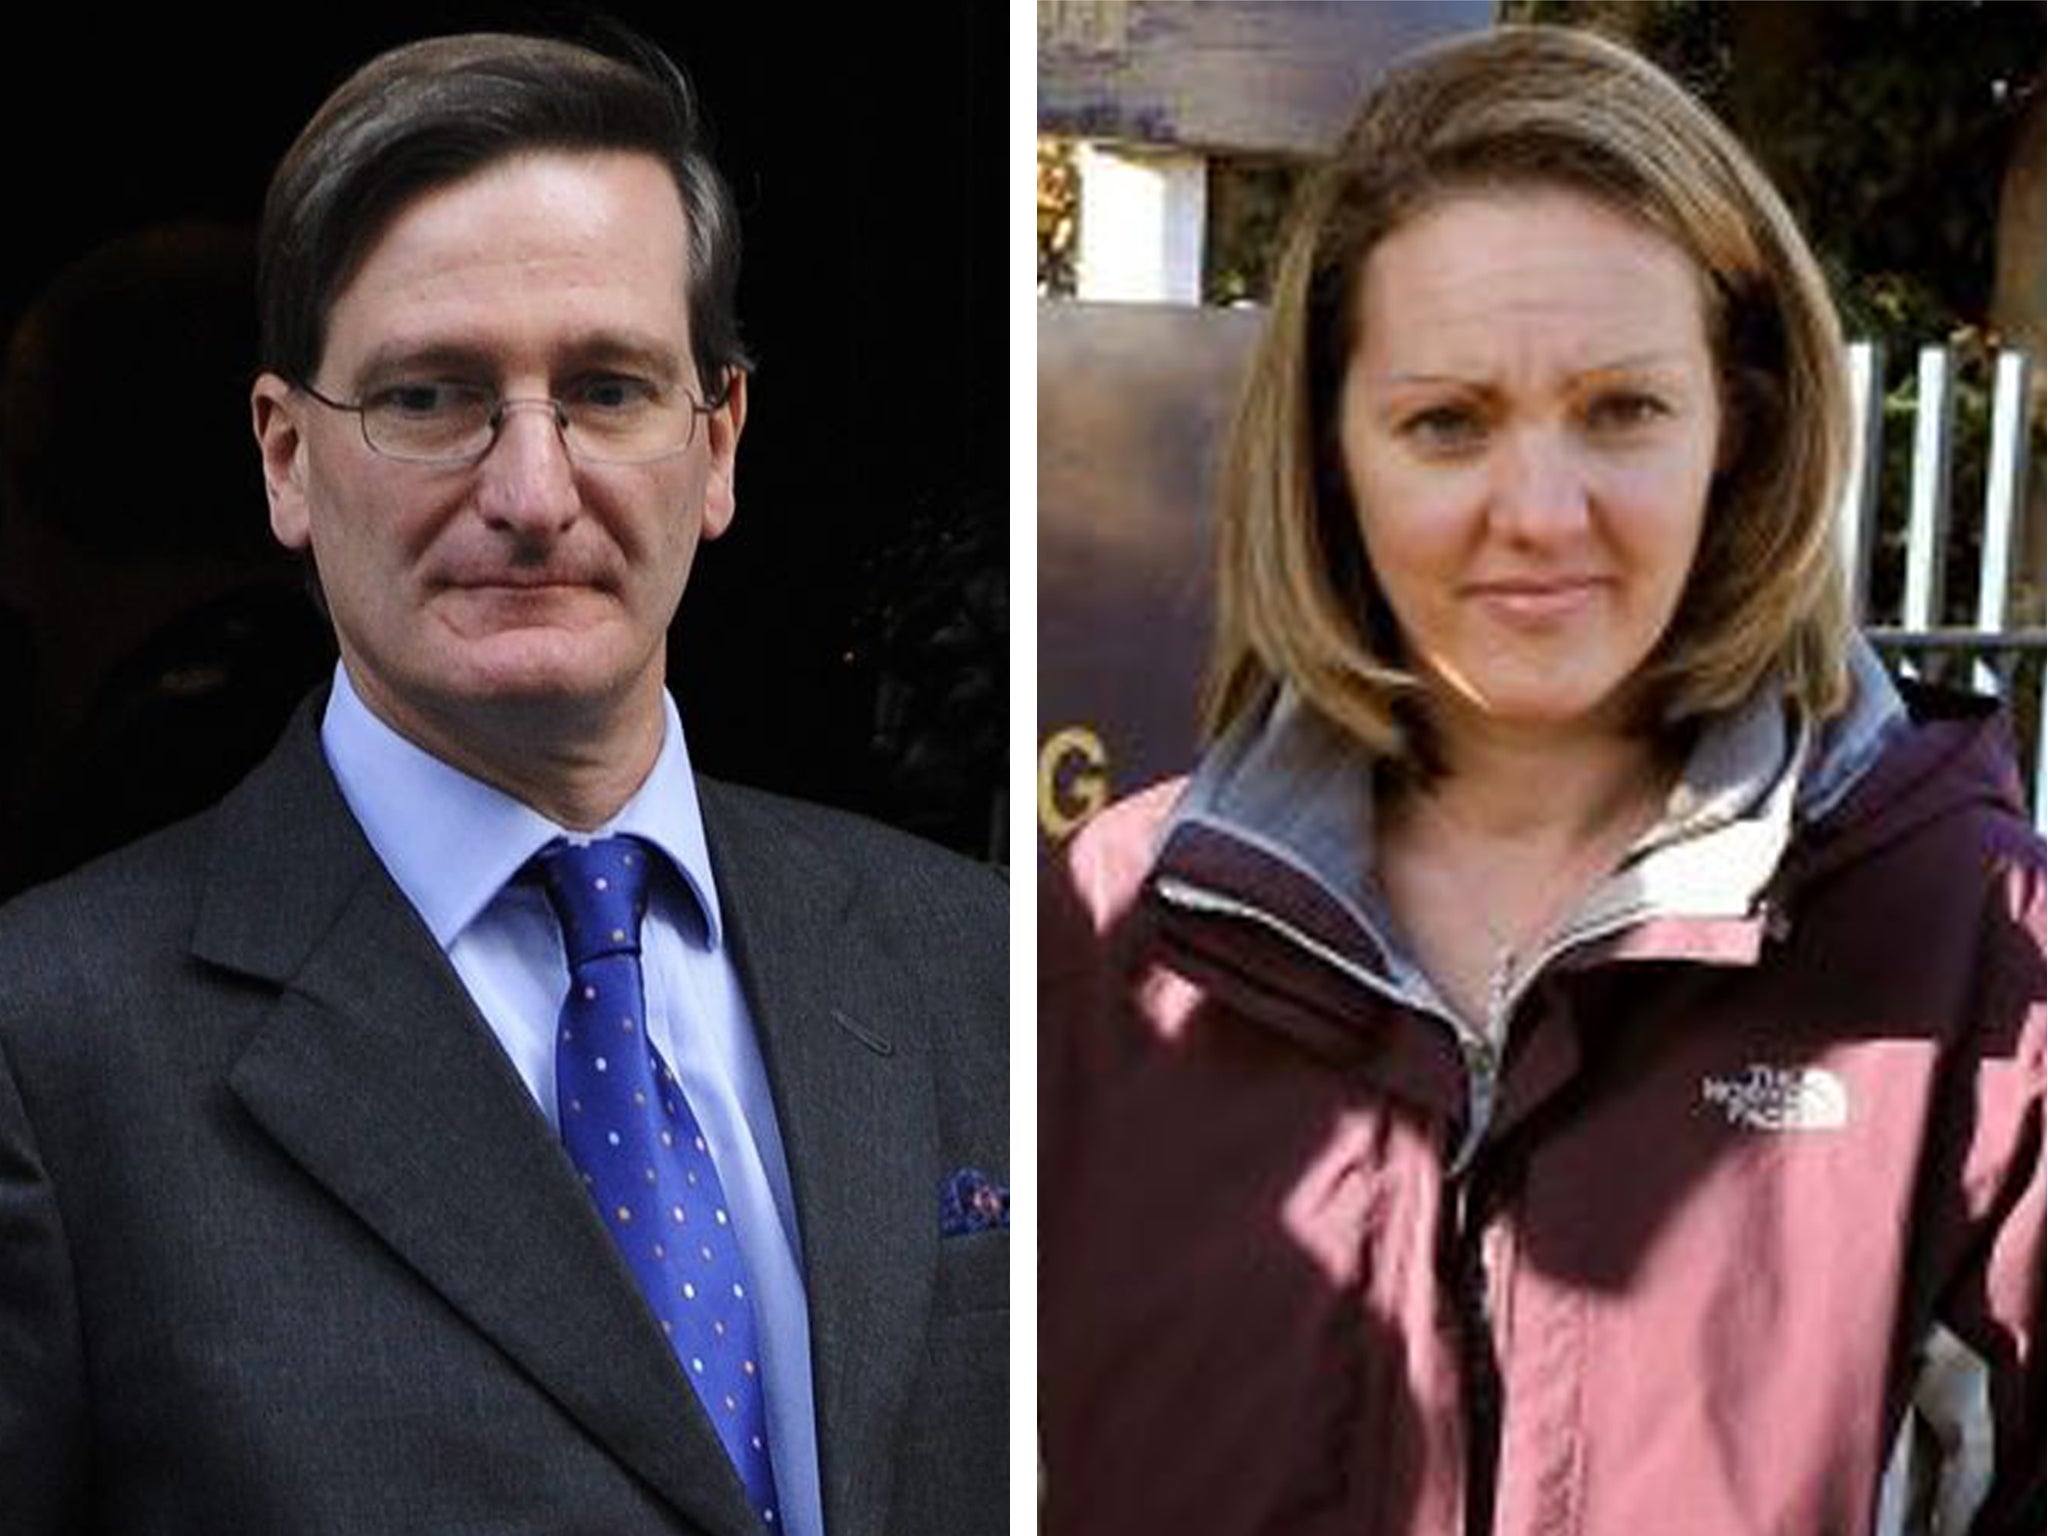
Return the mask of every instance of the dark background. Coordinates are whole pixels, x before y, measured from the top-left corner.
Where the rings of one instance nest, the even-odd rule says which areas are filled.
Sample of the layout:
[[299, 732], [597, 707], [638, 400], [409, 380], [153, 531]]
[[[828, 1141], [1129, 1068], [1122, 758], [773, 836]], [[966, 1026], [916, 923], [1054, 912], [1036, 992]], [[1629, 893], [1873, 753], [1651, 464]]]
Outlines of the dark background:
[[[758, 363], [739, 460], [739, 516], [728, 536], [701, 551], [671, 644], [671, 676], [700, 769], [872, 813], [985, 856], [994, 834], [1004, 718], [1007, 327], [1004, 284], [1005, 15], [1003, 6], [884, 7], [616, 5], [608, 13], [663, 45], [696, 80], [741, 212], [745, 249], [739, 298], [743, 332]], [[259, 13], [251, 25], [180, 10], [176, 20], [110, 21], [91, 8], [13, 28], [0, 98], [0, 141], [8, 144], [9, 237], [0, 261], [0, 339], [59, 272], [108, 239], [188, 219], [253, 227], [271, 167], [327, 92], [367, 57], [400, 40], [476, 27], [575, 32], [588, 13], [557, 8], [359, 5]], [[0, 615], [0, 693], [9, 786], [0, 894], [105, 841], [98, 824], [133, 832], [119, 804], [179, 799], [151, 757], [161, 686], [140, 711], [127, 699], [119, 729], [55, 743], [34, 704], [36, 655], [23, 628]], [[166, 398], [221, 392], [220, 418], [246, 449], [246, 519], [260, 530], [266, 517], [242, 398], [255, 361], [225, 385], [180, 370], [187, 349], [153, 336], [110, 349], [101, 403], [71, 474], [79, 486], [146, 443], [146, 474], [124, 503], [148, 519], [180, 519], [190, 474], [141, 426]], [[245, 731], [208, 730], [207, 761], [176, 772], [237, 777], [240, 738], [267, 739], [280, 721], [265, 718]], [[245, 714], [270, 715], [276, 702], [254, 687]]]

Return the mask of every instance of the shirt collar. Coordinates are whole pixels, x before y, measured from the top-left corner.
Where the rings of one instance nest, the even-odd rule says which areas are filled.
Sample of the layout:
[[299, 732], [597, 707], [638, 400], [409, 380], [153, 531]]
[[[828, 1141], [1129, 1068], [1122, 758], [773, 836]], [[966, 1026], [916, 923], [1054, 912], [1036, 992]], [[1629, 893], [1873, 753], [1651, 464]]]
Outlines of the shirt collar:
[[707, 947], [718, 948], [721, 931], [719, 908], [694, 780], [678, 710], [664, 691], [665, 730], [661, 750], [648, 777], [612, 820], [592, 833], [572, 833], [508, 794], [455, 768], [403, 737], [369, 710], [352, 686], [345, 665], [338, 664], [321, 731], [323, 749], [346, 801], [390, 875], [446, 950], [537, 852], [554, 839], [580, 840], [619, 833], [640, 837], [663, 851], [688, 887], [703, 917]]

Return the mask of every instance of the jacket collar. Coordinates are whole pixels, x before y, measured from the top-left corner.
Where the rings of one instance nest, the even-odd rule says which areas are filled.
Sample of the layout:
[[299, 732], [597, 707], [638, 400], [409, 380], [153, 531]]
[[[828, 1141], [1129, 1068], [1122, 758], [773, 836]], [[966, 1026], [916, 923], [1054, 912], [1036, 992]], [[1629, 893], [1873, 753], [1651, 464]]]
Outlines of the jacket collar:
[[[1646, 942], [1667, 953], [1735, 959], [1754, 957], [1757, 922], [1767, 915], [1766, 893], [1798, 825], [1825, 817], [1860, 783], [1906, 718], [1898, 695], [1869, 646], [1858, 640], [1852, 654], [1853, 703], [1822, 728], [1788, 710], [1774, 679], [1765, 681], [1744, 705], [1704, 726], [1658, 821], [1566, 926], [1564, 937], [1637, 933], [1633, 954]], [[1194, 890], [1228, 889], [1272, 916], [1301, 917], [1320, 944], [1365, 965], [1409, 1000], [1435, 1007], [1434, 989], [1403, 951], [1375, 876], [1375, 774], [1352, 740], [1287, 689], [1233, 723], [1205, 757], [1163, 831], [1154, 877]], [[1349, 943], [1332, 930], [1349, 924]], [[1742, 926], [1731, 945], [1730, 923]]]
[[1851, 652], [1853, 698], [1848, 711], [1828, 722], [1821, 735], [1816, 760], [1800, 785], [1796, 812], [1805, 824], [1826, 818], [1856, 788], [1909, 721], [1901, 696], [1870, 644], [1859, 638]]

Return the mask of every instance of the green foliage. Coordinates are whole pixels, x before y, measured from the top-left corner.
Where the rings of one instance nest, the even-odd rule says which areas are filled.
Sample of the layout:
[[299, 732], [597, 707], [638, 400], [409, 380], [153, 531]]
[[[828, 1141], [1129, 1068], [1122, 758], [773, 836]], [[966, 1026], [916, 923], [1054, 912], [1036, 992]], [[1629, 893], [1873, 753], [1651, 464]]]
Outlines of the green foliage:
[[1041, 136], [1037, 143], [1036, 206], [1037, 286], [1040, 296], [1071, 297], [1076, 290], [1076, 244], [1078, 229], [1079, 180], [1074, 140]]
[[2042, 84], [2045, 9], [2038, 4], [1951, 0], [1916, 3], [1731, 4], [1726, 0], [1666, 0], [1615, 5], [1611, 0], [1504, 0], [1501, 19], [1583, 25], [1616, 35], [1679, 77], [1718, 113], [1767, 167], [1836, 282], [1837, 299], [1853, 332], [1913, 343], [1983, 320], [1990, 292], [1998, 192], [2017, 124]]
[[[1952, 508], [1944, 606], [1937, 623], [1974, 628], [1977, 577], [1982, 557], [1981, 518], [1987, 479], [1995, 355], [1980, 332], [1963, 332], [1946, 339], [1952, 353], [1952, 454], [1948, 504]], [[1907, 547], [1906, 516], [1910, 501], [1913, 445], [1918, 415], [1918, 347], [1902, 346], [1886, 358], [1887, 386], [1882, 403], [1879, 497], [1884, 512], [1872, 558], [1870, 613], [1886, 622], [1899, 613], [1903, 599]]]
[[[1739, 123], [1739, 129], [1759, 136], [1765, 159], [1787, 190], [1804, 225], [1858, 285], [1887, 280], [1924, 287], [1928, 300], [1962, 322], [1982, 321], [1991, 289], [1998, 195], [2019, 113], [2041, 82], [2044, 9], [2036, 4], [1947, 3], [1817, 6], [1823, 67], [1800, 81], [1775, 123]], [[1853, 310], [1860, 300], [1852, 290], [1843, 300]]]
[[1229, 305], [1261, 301], [1270, 291], [1272, 269], [1279, 256], [1287, 210], [1307, 168], [1301, 163], [1270, 159], [1215, 157], [1210, 161], [1207, 186], [1209, 236], [1204, 248], [1203, 301], [1210, 304]]

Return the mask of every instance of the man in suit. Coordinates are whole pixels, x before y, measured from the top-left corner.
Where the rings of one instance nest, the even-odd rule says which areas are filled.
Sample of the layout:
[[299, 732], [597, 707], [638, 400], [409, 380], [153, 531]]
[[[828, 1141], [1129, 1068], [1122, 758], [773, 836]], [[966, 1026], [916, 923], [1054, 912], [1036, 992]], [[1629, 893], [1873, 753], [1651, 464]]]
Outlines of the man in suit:
[[546, 41], [480, 36], [410, 45], [370, 63], [325, 103], [277, 171], [261, 234], [264, 365], [252, 401], [275, 535], [310, 556], [343, 662], [268, 761], [219, 806], [0, 913], [0, 1533], [829, 1532], [834, 1536], [993, 1531], [1005, 1520], [1005, 897], [986, 871], [855, 819], [696, 779], [664, 680], [664, 638], [698, 546], [729, 526], [748, 381], [733, 317], [734, 217], [673, 66]]

